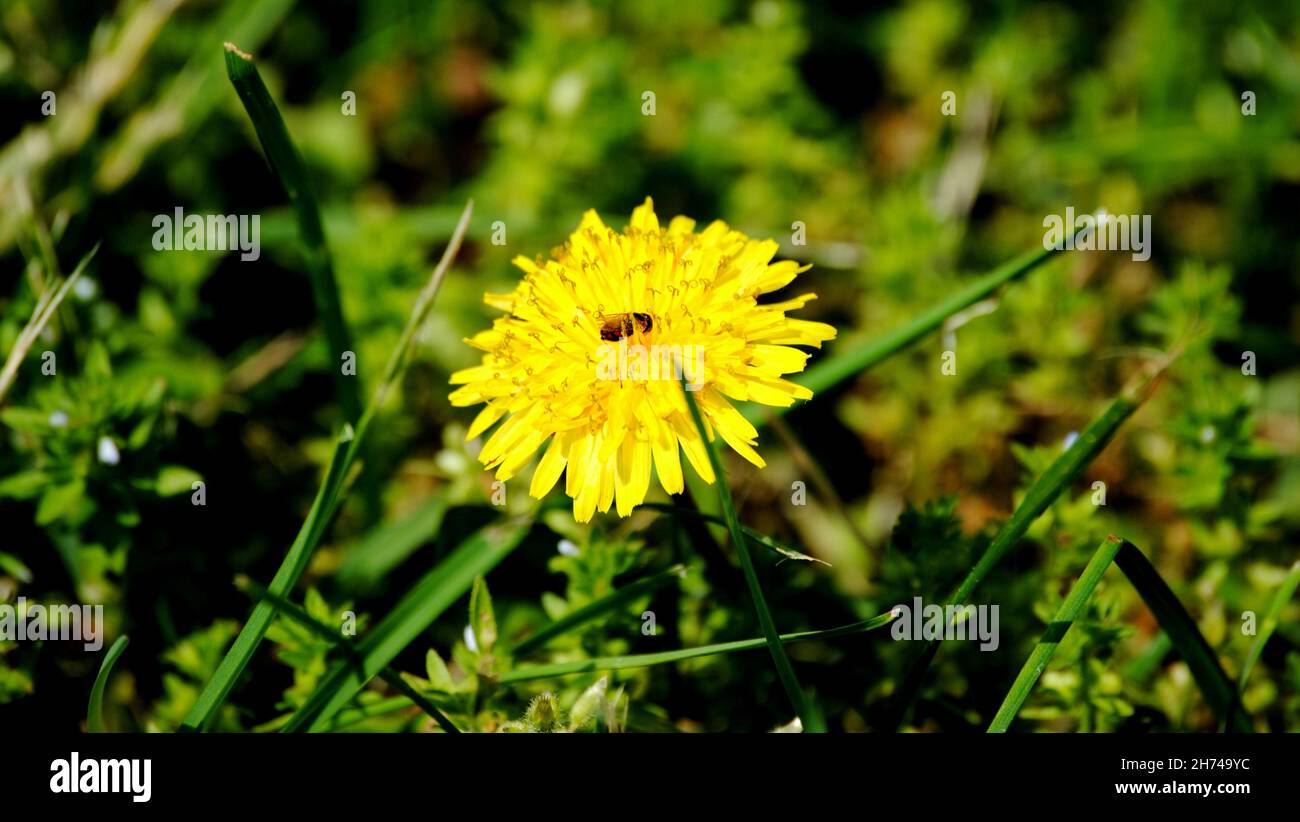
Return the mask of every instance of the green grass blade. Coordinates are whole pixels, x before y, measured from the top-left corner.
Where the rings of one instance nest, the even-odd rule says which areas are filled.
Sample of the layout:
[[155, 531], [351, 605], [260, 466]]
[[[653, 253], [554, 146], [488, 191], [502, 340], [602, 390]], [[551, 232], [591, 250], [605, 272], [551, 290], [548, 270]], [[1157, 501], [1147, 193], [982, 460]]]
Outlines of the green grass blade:
[[1142, 681], [1151, 676], [1158, 668], [1164, 658], [1173, 647], [1167, 634], [1161, 629], [1132, 660], [1124, 667], [1121, 674], [1124, 679], [1130, 681]]
[[686, 571], [683, 565], [675, 565], [669, 569], [631, 583], [561, 617], [516, 644], [511, 650], [512, 655], [521, 656], [543, 646], [552, 639], [578, 627], [641, 596], [654, 591], [682, 577]]
[[105, 733], [103, 722], [103, 698], [108, 679], [117, 660], [125, 650], [129, 642], [128, 636], [123, 635], [118, 638], [109, 649], [93, 684], [89, 700], [87, 720], [87, 730], [91, 733]]
[[[404, 372], [412, 341], [430, 311], [442, 280], [459, 249], [472, 212], [472, 201], [465, 206], [455, 232], [428, 282], [418, 298], [373, 398], [358, 421], [355, 430], [346, 425], [338, 439], [333, 457], [309, 514], [268, 589], [278, 596], [286, 597], [298, 579], [342, 501], [343, 482], [357, 454], [371, 422]], [[182, 724], [182, 730], [194, 731], [206, 729], [251, 659], [273, 617], [274, 609], [267, 603], [260, 601]]]
[[[1036, 249], [1008, 262], [937, 303], [902, 325], [860, 347], [837, 354], [818, 363], [802, 374], [792, 377], [793, 381], [811, 389], [815, 394], [829, 389], [907, 348], [942, 325], [947, 318], [987, 297], [1002, 286], [1022, 276], [1060, 252], [1055, 249]], [[743, 409], [744, 416], [758, 428], [766, 423], [765, 411], [779, 416], [794, 408], [769, 407], [750, 404]]]
[[231, 43], [225, 43], [225, 58], [227, 73], [252, 122], [270, 165], [288, 196], [295, 211], [314, 297], [331, 353], [332, 370], [341, 408], [347, 421], [355, 422], [361, 414], [361, 401], [357, 379], [342, 374], [337, 361], [344, 351], [355, 351], [351, 335], [343, 315], [331, 256], [325, 239], [317, 200], [303, 161], [287, 130], [279, 111], [250, 56]]
[[375, 588], [381, 579], [436, 534], [448, 507], [446, 496], [434, 496], [409, 514], [395, 522], [382, 524], [369, 532], [352, 546], [339, 567], [336, 578], [341, 587], [350, 591], [367, 592]]
[[[785, 559], [823, 564], [829, 567], [830, 563], [788, 547], [754, 529], [742, 525], [742, 531], [750, 541], [757, 543], [773, 551]], [[726, 527], [725, 519], [706, 512], [669, 504], [645, 502], [641, 507], [666, 513], [691, 516]]]
[[1028, 528], [1069, 486], [1109, 443], [1120, 427], [1139, 406], [1143, 398], [1123, 394], [1114, 400], [1103, 413], [1082, 432], [1077, 439], [1030, 487], [1023, 500], [952, 596], [951, 604], [963, 604], [977, 586], [994, 566], [1004, 557]]
[[1220, 665], [1212, 649], [1191, 617], [1157, 571], [1137, 547], [1126, 541], [1117, 554], [1115, 561], [1155, 616], [1188, 668], [1211, 709], [1225, 723], [1232, 716], [1231, 730], [1250, 733], [1251, 727], [1245, 716], [1233, 710], [1236, 700], [1236, 689]]
[[322, 679], [316, 690], [285, 726], [286, 731], [321, 730], [340, 709], [351, 702], [358, 692], [455, 602], [469, 591], [475, 577], [484, 576], [521, 542], [531, 526], [531, 520], [518, 520], [487, 526], [471, 536], [413, 586], [389, 613], [356, 644], [358, 662], [336, 664]]
[[[1011, 549], [1032, 524], [1103, 450], [1124, 423], [1148, 397], [1169, 360], [1163, 359], [1151, 365], [1112, 402], [1078, 437], [1031, 486], [1023, 499], [948, 601], [949, 606], [964, 606], [977, 586]], [[937, 652], [938, 644], [931, 639], [909, 670], [894, 697], [895, 703], [888, 725], [895, 728], [901, 724], [918, 693], [928, 668]]]
[[[330, 643], [354, 661], [358, 658], [354, 643], [331, 627], [320, 622], [295, 603], [275, 595], [252, 582], [246, 582], [242, 587], [253, 597], [266, 600], [282, 613]], [[380, 673], [381, 678], [407, 697], [440, 725], [447, 733], [460, 733], [458, 729], [448, 717], [419, 693], [393, 668], [386, 666]]]
[[1250, 674], [1270, 638], [1278, 626], [1281, 612], [1294, 596], [1300, 585], [1300, 561], [1297, 561], [1290, 569], [1274, 596], [1258, 629], [1258, 634], [1247, 655], [1238, 678], [1237, 688], [1238, 700], [1234, 705], [1234, 709], [1239, 703], [1240, 696], [1244, 691]]
[[742, 569], [761, 628], [776, 667], [779, 678], [804, 729], [812, 733], [824, 732], [825, 728], [818, 715], [810, 710], [808, 701], [782, 645], [778, 631], [763, 593], [754, 567], [747, 538], [737, 516], [725, 473], [717, 451], [717, 443], [710, 439], [699, 407], [683, 378], [681, 387], [696, 428], [705, 445], [715, 478], [717, 497]]
[[[707, 656], [761, 649], [768, 645], [767, 638], [755, 638], [655, 653], [595, 658], [519, 668], [502, 674], [500, 682], [504, 684], [542, 679], [580, 673], [638, 668], [671, 663]], [[894, 611], [890, 611], [867, 620], [831, 629], [784, 634], [778, 637], [783, 644], [805, 641], [824, 640], [866, 632], [885, 626], [895, 619]]]
[[1098, 548], [1056, 613], [1019, 673], [988, 728], [988, 732], [1005, 732], [1027, 698], [1061, 642], [1113, 561], [1123, 542], [1119, 537], [1109, 536]]

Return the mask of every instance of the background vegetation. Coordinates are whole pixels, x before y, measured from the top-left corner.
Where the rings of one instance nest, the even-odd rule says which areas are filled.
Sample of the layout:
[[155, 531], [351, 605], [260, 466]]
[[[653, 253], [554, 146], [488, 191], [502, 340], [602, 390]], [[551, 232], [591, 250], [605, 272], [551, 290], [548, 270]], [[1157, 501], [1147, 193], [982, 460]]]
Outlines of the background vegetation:
[[[761, 636], [726, 529], [661, 509], [575, 526], [561, 496], [540, 509], [517, 479], [500, 508], [464, 434], [472, 416], [447, 404], [448, 374], [476, 360], [462, 340], [495, 316], [480, 298], [515, 282], [510, 257], [543, 253], [561, 242], [589, 206], [619, 227], [646, 194], [661, 214], [723, 219], [815, 265], [799, 282], [821, 296], [803, 314], [841, 329], [815, 361], [858, 350], [1002, 263], [1041, 246], [1044, 215], [1093, 209], [1153, 216], [1152, 260], [1141, 264], [1123, 253], [1060, 254], [980, 303], [961, 328], [931, 334], [762, 429], [763, 471], [723, 455], [742, 523], [822, 563], [756, 552], [757, 570], [780, 631], [818, 630], [867, 619], [915, 596], [943, 602], [1053, 458], [1160, 352], [1181, 351], [1152, 396], [1013, 545], [973, 598], [1000, 606], [1001, 648], [945, 647], [902, 716], [898, 696], [921, 644], [890, 641], [887, 629], [788, 646], [798, 678], [830, 730], [983, 730], [1045, 627], [1105, 535], [1122, 534], [1150, 557], [1235, 682], [1257, 638], [1241, 631], [1243, 611], [1265, 615], [1297, 554], [1300, 420], [1300, 14], [1289, 4], [1146, 1], [1096, 4], [916, 2], [463, 3], [152, 0], [106, 4], [9, 0], [0, 14], [0, 352], [11, 352], [45, 289], [102, 244], [0, 401], [0, 601], [105, 602], [109, 640], [131, 636], [106, 683], [102, 724], [112, 730], [179, 728], [305, 520], [344, 420], [297, 223], [223, 64], [225, 40], [252, 54], [304, 159], [319, 201], [364, 400], [369, 399], [468, 197], [476, 202], [466, 238], [391, 400], [376, 415], [341, 506], [289, 600], [329, 627], [354, 610], [361, 639], [464, 542], [486, 566], [471, 609], [468, 579], [389, 664], [401, 677], [375, 678], [331, 721], [348, 729], [433, 730], [437, 721], [397, 696], [405, 681], [464, 729], [770, 731], [794, 718], [768, 654], [760, 649], [645, 667], [533, 678], [520, 670]], [[1135, 590], [1114, 570], [1098, 586], [1012, 726], [1015, 730], [1216, 730], [1220, 725], [1182, 659]], [[314, 696], [344, 653], [300, 616], [279, 616], [210, 726], [221, 730], [277, 729]], [[0, 643], [0, 727], [81, 728], [101, 658], [74, 643]], [[1286, 603], [1241, 696], [1255, 730], [1300, 730], [1300, 606]], [[262, 256], [152, 250], [152, 218], [180, 206], [188, 213], [261, 214]], [[543, 643], [518, 644], [554, 620], [649, 577], [613, 607]], [[57, 353], [58, 377], [40, 375], [42, 351]], [[957, 375], [940, 374], [942, 351], [957, 351]], [[44, 91], [57, 92], [57, 114], [41, 116]], [[807, 506], [792, 505], [793, 482], [808, 484]], [[191, 505], [192, 481], [205, 482], [206, 506]], [[943, 92], [956, 92], [957, 116], [941, 114]], [[343, 92], [356, 93], [356, 116], [341, 114]], [[806, 225], [807, 245], [791, 243], [794, 222]], [[642, 115], [644, 91], [655, 92], [655, 116]], [[506, 225], [505, 245], [490, 242], [494, 221]]]

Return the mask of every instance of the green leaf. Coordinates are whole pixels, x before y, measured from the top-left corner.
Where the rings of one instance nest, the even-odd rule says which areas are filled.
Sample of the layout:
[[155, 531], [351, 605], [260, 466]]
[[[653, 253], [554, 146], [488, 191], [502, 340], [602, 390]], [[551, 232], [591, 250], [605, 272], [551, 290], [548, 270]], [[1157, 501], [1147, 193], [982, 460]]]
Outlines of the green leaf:
[[182, 466], [164, 466], [158, 473], [156, 481], [156, 492], [161, 496], [171, 496], [192, 491], [193, 483], [201, 481], [202, 477], [196, 472]]
[[487, 526], [474, 534], [418, 581], [387, 615], [356, 645], [358, 656], [356, 663], [345, 662], [337, 664], [323, 677], [317, 689], [285, 726], [285, 731], [322, 730], [338, 711], [349, 704], [366, 683], [421, 634], [458, 599], [470, 590], [475, 578], [491, 570], [520, 543], [531, 527], [531, 520], [517, 520]]
[[288, 196], [296, 214], [316, 305], [326, 334], [337, 392], [345, 419], [355, 422], [361, 414], [361, 399], [357, 380], [342, 373], [338, 362], [344, 351], [356, 351], [341, 308], [331, 255], [326, 243], [315, 193], [301, 157], [288, 132], [279, 111], [250, 56], [242, 52], [233, 43], [225, 43], [225, 59], [228, 76], [249, 115], [270, 165]]
[[40, 435], [48, 433], [53, 427], [50, 423], [48, 414], [37, 409], [18, 407], [11, 407], [0, 410], [0, 422], [20, 433]]
[[90, 733], [105, 733], [103, 722], [103, 698], [108, 678], [116, 662], [125, 650], [129, 642], [128, 637], [124, 635], [118, 638], [109, 649], [101, 665], [100, 669], [92, 686], [88, 707], [87, 728]]
[[37, 507], [36, 518], [37, 524], [43, 526], [68, 516], [79, 506], [85, 496], [86, 487], [84, 480], [75, 480], [71, 482], [51, 487], [44, 493]]
[[90, 342], [83, 367], [83, 374], [108, 380], [113, 376], [111, 360], [108, 349], [103, 341], [99, 339], [94, 339]]
[[8, 553], [0, 552], [0, 571], [3, 571], [23, 583], [30, 583], [34, 578], [29, 568], [20, 560], [16, 557]]
[[470, 596], [470, 624], [479, 653], [489, 653], [495, 644], [497, 637], [496, 621], [492, 606], [491, 600], [485, 580], [480, 576], [475, 578]]
[[28, 499], [34, 497], [50, 482], [50, 478], [45, 472], [38, 470], [29, 470], [13, 474], [0, 481], [0, 498], [7, 497], [21, 499]]
[[817, 713], [810, 710], [808, 701], [785, 652], [755, 571], [747, 539], [736, 513], [725, 473], [717, 451], [717, 443], [711, 439], [692, 391], [688, 390], [683, 376], [681, 387], [697, 431], [704, 443], [715, 478], [717, 497], [742, 569], [759, 622], [780, 679], [795, 712], [808, 732], [821, 732], [825, 730]]
[[426, 652], [426, 676], [432, 689], [448, 693], [455, 692], [455, 683], [445, 662], [435, 649], [431, 648]]

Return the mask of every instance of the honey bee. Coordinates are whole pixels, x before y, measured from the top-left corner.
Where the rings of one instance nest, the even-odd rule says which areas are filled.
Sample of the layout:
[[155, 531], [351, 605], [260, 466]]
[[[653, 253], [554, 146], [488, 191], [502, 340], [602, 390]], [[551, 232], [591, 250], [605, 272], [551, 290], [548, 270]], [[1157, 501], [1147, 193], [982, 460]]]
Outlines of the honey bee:
[[610, 314], [602, 316], [603, 323], [600, 330], [601, 339], [607, 341], [618, 341], [629, 337], [638, 332], [642, 334], [650, 332], [653, 327], [653, 320], [650, 314], [638, 312]]

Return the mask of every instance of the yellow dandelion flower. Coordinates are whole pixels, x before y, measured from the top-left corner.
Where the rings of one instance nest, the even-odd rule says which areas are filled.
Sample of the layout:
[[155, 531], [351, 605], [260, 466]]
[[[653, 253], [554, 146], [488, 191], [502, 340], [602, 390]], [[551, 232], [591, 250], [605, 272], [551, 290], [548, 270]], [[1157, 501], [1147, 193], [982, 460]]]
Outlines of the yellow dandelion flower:
[[805, 267], [791, 261], [771, 262], [778, 248], [776, 241], [751, 239], [717, 220], [698, 233], [693, 220], [679, 216], [662, 229], [648, 197], [621, 233], [606, 227], [594, 211], [586, 212], [576, 232], [546, 260], [514, 259], [526, 275], [511, 294], [485, 294], [485, 302], [507, 314], [466, 342], [484, 352], [481, 364], [452, 374], [454, 406], [486, 405], [471, 425], [466, 439], [476, 438], [505, 417], [478, 457], [502, 482], [516, 475], [549, 440], [531, 481], [530, 494], [541, 499], [565, 473], [565, 491], [574, 501], [574, 518], [582, 523], [613, 505], [625, 517], [647, 497], [653, 469], [665, 491], [674, 495], [684, 488], [679, 448], [704, 481], [715, 481], [706, 450], [682, 395], [681, 378], [699, 403], [710, 439], [716, 434], [746, 459], [761, 468], [765, 463], [755, 449], [757, 430], [730, 404], [733, 399], [783, 407], [812, 397], [811, 391], [781, 377], [804, 369], [808, 355], [791, 345], [818, 347], [837, 333], [830, 325], [785, 316], [816, 297], [812, 294], [763, 305], [757, 298], [788, 285]]

